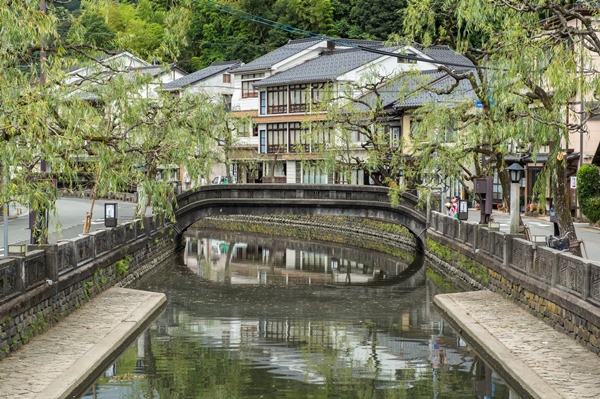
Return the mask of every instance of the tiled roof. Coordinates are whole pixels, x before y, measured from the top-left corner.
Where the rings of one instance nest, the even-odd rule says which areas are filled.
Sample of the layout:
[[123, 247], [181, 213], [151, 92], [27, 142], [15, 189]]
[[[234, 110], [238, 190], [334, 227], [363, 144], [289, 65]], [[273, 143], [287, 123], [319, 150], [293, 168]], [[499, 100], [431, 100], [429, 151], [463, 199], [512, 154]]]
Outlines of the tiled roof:
[[[436, 45], [428, 48], [417, 48], [422, 52], [436, 61], [441, 63], [446, 62], [450, 62], [456, 64], [468, 66], [473, 66], [473, 63], [469, 59], [462, 55], [457, 53], [451, 49], [447, 46], [443, 45]], [[453, 69], [458, 68], [455, 66], [449, 66]]]
[[318, 57], [280, 73], [264, 79], [254, 85], [256, 87], [278, 85], [306, 83], [318, 81], [330, 81], [345, 73], [355, 69], [382, 56], [383, 55], [358, 49], [347, 49], [343, 50], [335, 50], [331, 51], [325, 50]]
[[216, 62], [211, 64], [210, 66], [170, 82], [163, 85], [163, 90], [176, 90], [195, 83], [227, 70], [232, 69], [241, 64], [242, 61], [236, 60], [234, 61]]
[[246, 64], [235, 69], [235, 73], [258, 70], [270, 69], [274, 65], [310, 47], [323, 40], [323, 39], [308, 38], [308, 39], [291, 40], [286, 44]]
[[[436, 70], [429, 70], [416, 73], [411, 72], [392, 81], [378, 88], [378, 92], [384, 108], [407, 109], [419, 107], [436, 101], [441, 104], [445, 104], [453, 102], [464, 101], [465, 98], [475, 100], [476, 97], [468, 81], [462, 80], [457, 88], [453, 90], [451, 94], [438, 94], [430, 90], [423, 89], [424, 86], [428, 85], [437, 90], [442, 90], [449, 87], [455, 83], [455, 79], [451, 77], [444, 72]], [[361, 98], [361, 103], [356, 103], [355, 106], [358, 110], [366, 111], [368, 104], [374, 105], [377, 98], [374, 93], [369, 93]]]
[[[273, 85], [297, 84], [318, 81], [328, 81], [334, 79], [342, 74], [357, 68], [384, 55], [354, 48], [350, 49], [328, 51], [324, 51], [317, 57], [304, 63], [263, 80], [255, 84], [255, 87], [261, 87]], [[427, 49], [421, 48], [417, 48], [421, 51], [435, 62], [450, 62], [456, 64], [468, 66], [474, 65], [467, 58], [453, 51], [447, 46], [433, 46]], [[395, 51], [399, 47], [383, 47], [381, 42], [371, 42], [367, 45], [371, 47], [391, 52]], [[451, 66], [450, 68], [456, 69], [459, 67]], [[364, 45], [364, 43], [354, 43]], [[431, 68], [435, 67], [434, 63]]]
[[456, 83], [456, 80], [443, 71], [428, 71], [418, 75], [409, 77], [404, 83], [403, 91], [396, 92], [397, 98], [392, 105], [396, 109], [419, 107], [428, 103], [437, 102], [441, 104], [464, 101], [466, 99], [474, 100], [477, 98], [469, 81], [467, 80], [461, 80], [456, 88], [449, 94], [439, 94], [433, 91], [421, 88], [425, 85], [439, 91], [449, 88]]

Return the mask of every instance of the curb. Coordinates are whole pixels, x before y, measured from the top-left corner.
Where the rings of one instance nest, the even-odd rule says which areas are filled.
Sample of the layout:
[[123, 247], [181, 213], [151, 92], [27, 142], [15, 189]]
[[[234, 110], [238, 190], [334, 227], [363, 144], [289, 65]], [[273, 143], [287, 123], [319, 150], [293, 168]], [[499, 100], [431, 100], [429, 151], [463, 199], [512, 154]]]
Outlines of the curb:
[[[499, 373], [509, 386], [516, 390], [519, 396], [540, 399], [560, 399], [564, 397], [526, 365], [512, 354], [509, 349], [491, 334], [483, 326], [470, 316], [466, 310], [454, 301], [452, 297], [462, 295], [461, 293], [436, 295], [434, 299], [434, 305], [436, 309], [458, 334], [465, 338], [483, 360]], [[499, 297], [498, 300], [505, 300]]]
[[[33, 398], [37, 399], [63, 399], [81, 396], [94, 381], [125, 347], [129, 345], [154, 317], [166, 305], [166, 296], [162, 293], [144, 292], [149, 296], [146, 301], [142, 303], [105, 336], [98, 341], [85, 355], [79, 358], [56, 379]], [[106, 291], [115, 290], [145, 292], [124, 288], [112, 288]]]

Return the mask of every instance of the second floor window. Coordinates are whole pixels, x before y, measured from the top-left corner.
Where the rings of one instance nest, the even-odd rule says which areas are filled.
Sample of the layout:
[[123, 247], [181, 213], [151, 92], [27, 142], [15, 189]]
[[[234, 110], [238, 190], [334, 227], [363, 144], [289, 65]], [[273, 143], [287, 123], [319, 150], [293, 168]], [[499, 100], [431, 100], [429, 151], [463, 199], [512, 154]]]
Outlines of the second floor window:
[[287, 113], [287, 86], [276, 86], [274, 87], [269, 87], [267, 90], [267, 114], [276, 114]]
[[290, 85], [289, 88], [290, 110], [289, 111], [290, 113], [299, 112], [306, 112], [306, 106], [307, 88], [307, 84], [299, 84], [297, 85]]
[[231, 75], [229, 74], [223, 74], [223, 83], [231, 83]]
[[268, 123], [267, 126], [267, 153], [278, 153], [287, 152], [287, 123]]
[[328, 87], [329, 86], [324, 83], [313, 83], [311, 87], [311, 92], [312, 102], [313, 104], [317, 104], [321, 102], [324, 98], [324, 92], [327, 86]]
[[258, 91], [254, 88], [254, 84], [264, 76], [264, 73], [259, 73], [255, 74], [246, 74], [241, 76], [242, 84], [242, 98], [247, 98], [258, 97]]

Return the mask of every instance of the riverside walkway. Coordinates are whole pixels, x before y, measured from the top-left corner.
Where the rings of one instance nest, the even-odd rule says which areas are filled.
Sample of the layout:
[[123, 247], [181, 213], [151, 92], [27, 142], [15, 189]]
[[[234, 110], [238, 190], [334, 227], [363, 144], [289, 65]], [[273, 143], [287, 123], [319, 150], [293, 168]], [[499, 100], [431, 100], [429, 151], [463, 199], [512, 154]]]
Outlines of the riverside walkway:
[[107, 367], [113, 356], [139, 334], [162, 308], [166, 300], [165, 294], [120, 288], [111, 288], [96, 297], [43, 334], [33, 338], [27, 345], [0, 362], [0, 399], [51, 399], [79, 397], [77, 389], [85, 389], [87, 384], [93, 384], [93, 376]]
[[483, 360], [499, 373], [512, 388], [525, 397], [552, 399], [567, 398], [600, 398], [600, 379], [597, 374], [600, 369], [600, 358], [579, 345], [575, 341], [544, 323], [517, 306], [491, 291], [484, 290], [472, 292], [439, 295], [434, 298], [434, 303], [443, 316], [467, 342], [479, 353]]

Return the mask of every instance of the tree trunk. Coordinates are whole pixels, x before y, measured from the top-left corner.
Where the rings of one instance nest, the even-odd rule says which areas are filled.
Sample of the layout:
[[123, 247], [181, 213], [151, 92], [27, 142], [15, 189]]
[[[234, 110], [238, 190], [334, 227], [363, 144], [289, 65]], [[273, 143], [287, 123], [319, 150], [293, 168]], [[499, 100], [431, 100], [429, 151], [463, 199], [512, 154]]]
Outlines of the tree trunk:
[[91, 197], [92, 200], [90, 210], [89, 212], [86, 212], [83, 229], [83, 234], [89, 234], [91, 227], [91, 222], [93, 215], [93, 210], [97, 196], [97, 192], [98, 188], [97, 183], [93, 186]]
[[[559, 226], [560, 235], [563, 236], [568, 232], [570, 233], [568, 237], [571, 243], [577, 241], [577, 237], [572, 218], [569, 206], [568, 189], [566, 181], [566, 159], [560, 154], [551, 173], [553, 180], [554, 205], [557, 222]], [[582, 253], [580, 245], [572, 248], [571, 251], [574, 255], [581, 257]], [[554, 142], [550, 144], [550, 154], [554, 153], [554, 150], [558, 144]]]

